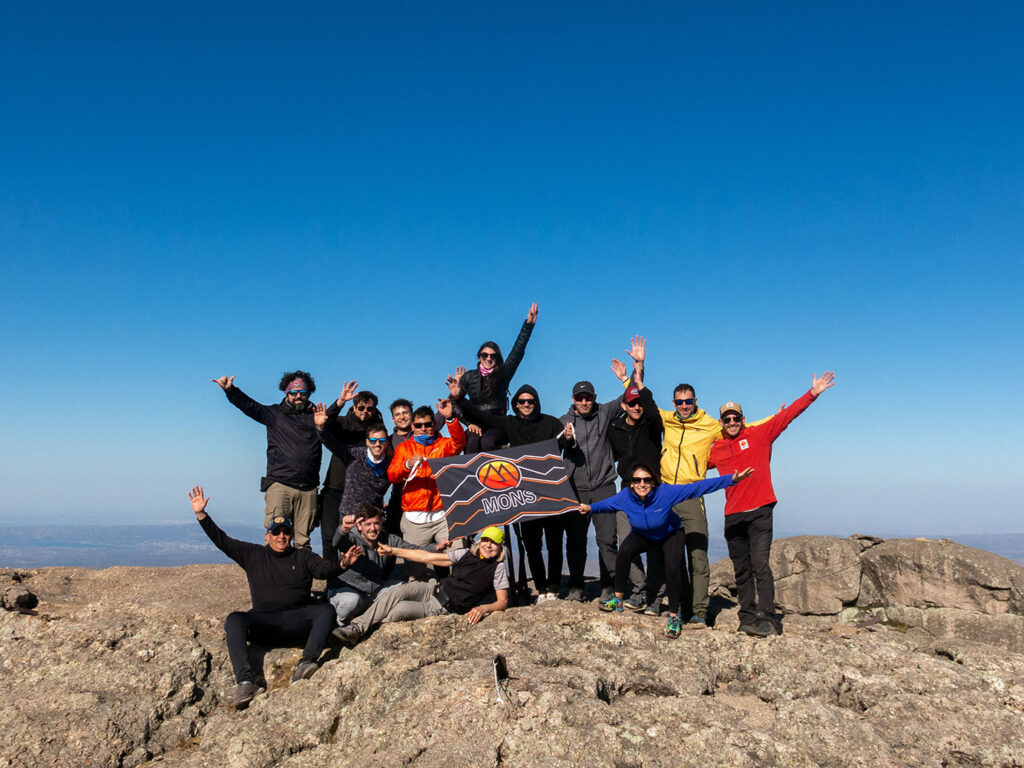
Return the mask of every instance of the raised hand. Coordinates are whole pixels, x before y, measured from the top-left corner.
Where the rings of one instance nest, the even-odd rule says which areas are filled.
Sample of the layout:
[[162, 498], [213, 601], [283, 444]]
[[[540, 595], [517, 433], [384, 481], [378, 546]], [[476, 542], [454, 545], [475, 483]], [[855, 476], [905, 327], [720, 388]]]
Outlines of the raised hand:
[[205, 517], [205, 510], [209, 499], [204, 496], [203, 487], [196, 485], [188, 494], [192, 508], [198, 519], [202, 519], [201, 515]]
[[634, 361], [633, 372], [631, 376], [633, 384], [640, 390], [644, 390], [644, 384], [642, 375], [643, 371], [643, 367], [642, 363]]
[[733, 474], [733, 483], [735, 484], [740, 482], [748, 477], [752, 474], [754, 470], [751, 466], [739, 472]]
[[834, 373], [830, 371], [826, 371], [820, 378], [813, 374], [812, 375], [812, 383], [811, 392], [815, 397], [819, 395], [825, 390], [834, 385], [835, 381]]
[[347, 514], [343, 516], [341, 523], [342, 529], [346, 532], [351, 530], [356, 524], [356, 519], [357, 519], [355, 514]]
[[538, 303], [532, 303], [527, 317], [527, 322], [531, 324], [535, 324], [537, 320], [538, 316]]
[[453, 419], [453, 408], [451, 400], [446, 398], [437, 400], [437, 411], [447, 420]]
[[215, 379], [211, 379], [211, 381], [217, 384], [223, 390], [227, 390], [232, 387], [235, 376], [223, 376]]
[[328, 419], [324, 403], [320, 402], [313, 406], [313, 413], [314, 423], [317, 429], [318, 430], [322, 430]]
[[574, 440], [574, 429], [572, 423], [566, 423], [564, 426], [565, 435], [568, 440]]
[[454, 376], [448, 376], [446, 379], [446, 384], [449, 390], [450, 397], [454, 400], [460, 399], [462, 393], [460, 384], [462, 376], [465, 374], [466, 368], [463, 366], [458, 366], [455, 370]]
[[626, 377], [626, 368], [625, 364], [617, 359], [613, 358], [610, 367], [613, 373], [620, 381]]
[[362, 548], [357, 545], [354, 545], [341, 556], [340, 563], [343, 568], [349, 568], [354, 564], [363, 553]]
[[637, 363], [639, 363], [642, 368], [645, 358], [646, 342], [645, 337], [637, 335], [631, 339], [631, 349], [627, 350], [627, 354]]
[[340, 408], [347, 402], [354, 399], [357, 389], [357, 382], [353, 380], [351, 381], [345, 382], [337, 400], [337, 404]]

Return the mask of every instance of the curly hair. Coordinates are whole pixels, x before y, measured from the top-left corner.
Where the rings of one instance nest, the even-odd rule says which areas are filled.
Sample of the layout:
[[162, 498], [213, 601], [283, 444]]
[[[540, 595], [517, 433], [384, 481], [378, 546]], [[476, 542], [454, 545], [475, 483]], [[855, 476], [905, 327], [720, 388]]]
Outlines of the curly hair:
[[316, 386], [313, 377], [309, 372], [301, 370], [298, 370], [284, 373], [279, 384], [279, 388], [282, 392], [286, 391], [288, 386], [291, 381], [297, 378], [303, 379], [306, 382], [310, 395], [316, 391]]

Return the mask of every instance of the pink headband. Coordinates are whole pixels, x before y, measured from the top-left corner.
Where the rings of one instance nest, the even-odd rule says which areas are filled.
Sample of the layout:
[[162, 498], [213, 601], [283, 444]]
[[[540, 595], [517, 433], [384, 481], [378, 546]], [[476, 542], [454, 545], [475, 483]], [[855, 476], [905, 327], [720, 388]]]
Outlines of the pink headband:
[[286, 391], [297, 390], [308, 390], [309, 388], [305, 380], [301, 378], [294, 378], [286, 387]]

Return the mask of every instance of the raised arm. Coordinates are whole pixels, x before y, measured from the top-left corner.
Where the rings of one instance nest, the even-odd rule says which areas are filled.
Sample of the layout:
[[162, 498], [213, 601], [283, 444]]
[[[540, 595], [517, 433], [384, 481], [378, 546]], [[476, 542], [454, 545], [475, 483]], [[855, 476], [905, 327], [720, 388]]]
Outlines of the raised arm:
[[537, 303], [533, 303], [524, 322], [513, 346], [504, 362], [505, 380], [510, 382], [523, 358], [528, 343], [536, 323], [539, 311]]
[[211, 381], [217, 384], [224, 392], [228, 400], [237, 408], [254, 420], [265, 425], [269, 423], [270, 415], [270, 408], [253, 400], [233, 384], [235, 376], [223, 376]]

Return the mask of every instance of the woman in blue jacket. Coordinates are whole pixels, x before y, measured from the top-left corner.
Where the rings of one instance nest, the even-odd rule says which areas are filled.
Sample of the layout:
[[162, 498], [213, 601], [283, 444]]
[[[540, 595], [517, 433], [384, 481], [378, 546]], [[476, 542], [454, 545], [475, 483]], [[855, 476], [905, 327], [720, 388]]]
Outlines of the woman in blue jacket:
[[648, 553], [648, 593], [653, 596], [665, 582], [669, 606], [669, 615], [666, 633], [669, 638], [677, 638], [681, 630], [679, 603], [682, 588], [685, 536], [681, 521], [671, 508], [681, 501], [726, 488], [743, 480], [753, 472], [752, 467], [733, 474], [681, 485], [661, 484], [658, 473], [644, 463], [636, 463], [629, 475], [629, 486], [613, 496], [590, 505], [580, 504], [580, 514], [612, 513], [621, 509], [627, 514], [632, 531], [619, 546], [615, 570], [614, 597], [600, 604], [601, 611], [622, 611], [630, 560], [639, 554]]

